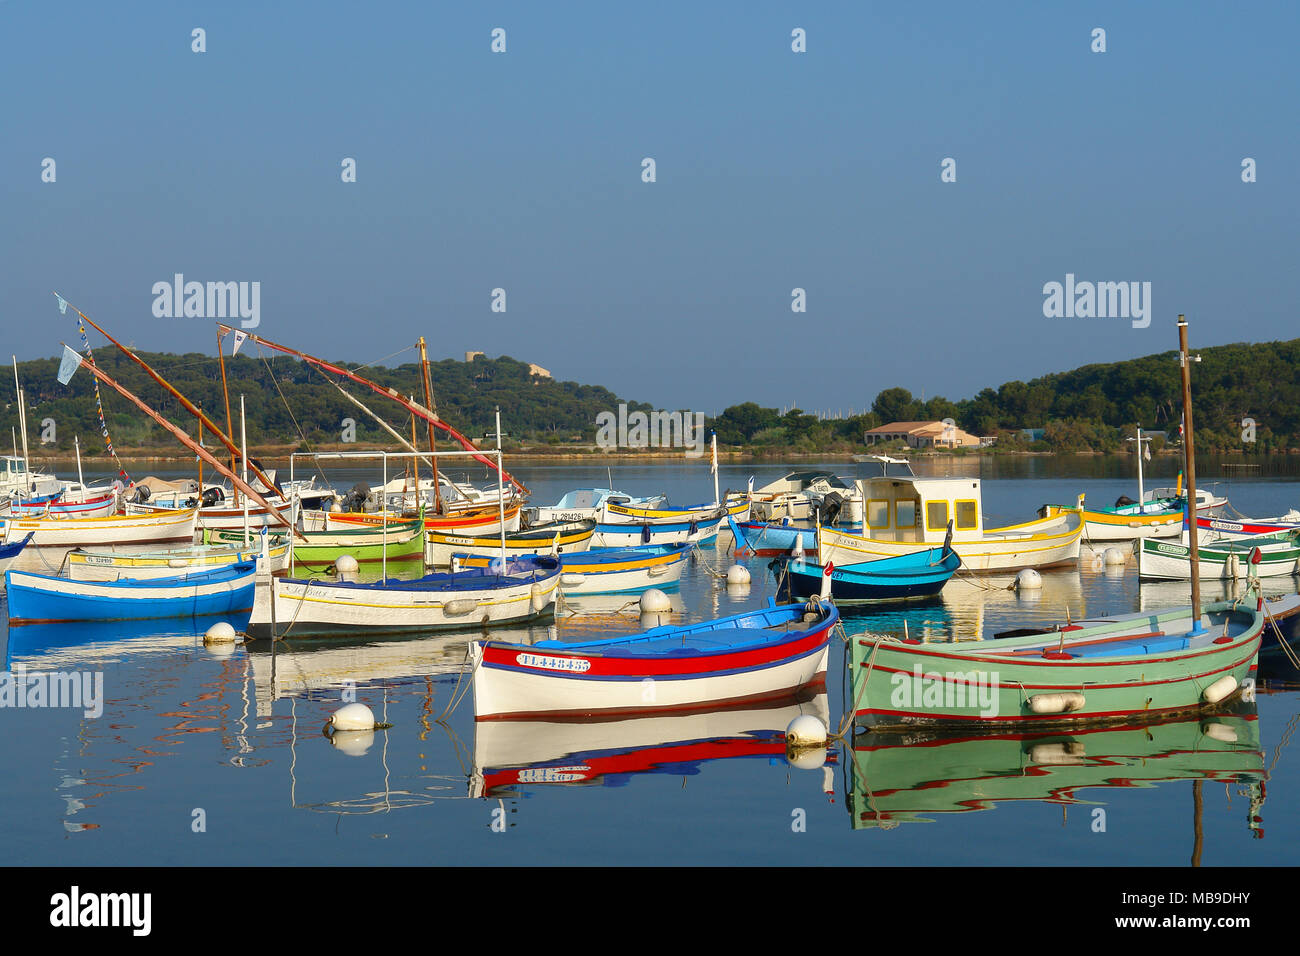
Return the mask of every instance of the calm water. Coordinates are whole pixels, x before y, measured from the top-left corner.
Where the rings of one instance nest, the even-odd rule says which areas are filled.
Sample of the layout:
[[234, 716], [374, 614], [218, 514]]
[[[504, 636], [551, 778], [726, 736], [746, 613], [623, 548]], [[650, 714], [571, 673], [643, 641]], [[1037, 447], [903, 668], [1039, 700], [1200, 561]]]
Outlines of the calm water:
[[[1243, 719], [1225, 722], [1236, 742], [1206, 736], [1198, 722], [1056, 740], [1038, 751], [1014, 741], [832, 750], [825, 767], [799, 770], [786, 764], [779, 735], [798, 707], [716, 716], [569, 726], [475, 726], [468, 695], [446, 714], [463, 685], [464, 639], [435, 637], [363, 642], [291, 642], [276, 653], [239, 647], [215, 654], [187, 625], [17, 629], [9, 633], [8, 664], [37, 669], [103, 672], [106, 703], [98, 719], [70, 709], [0, 709], [0, 753], [11, 770], [0, 837], [16, 864], [825, 864], [900, 865], [987, 864], [1186, 865], [1193, 855], [1194, 779], [1202, 779], [1202, 864], [1294, 865], [1300, 857], [1300, 747], [1287, 747], [1300, 709], [1297, 685], [1269, 685]], [[1078, 571], [1047, 573], [1041, 595], [1018, 597], [997, 577], [979, 586], [955, 580], [936, 604], [849, 618], [850, 629], [893, 630], [970, 637], [1014, 626], [1187, 602], [1183, 588], [1138, 585], [1134, 570], [1101, 570], [1085, 557]], [[1028, 520], [1041, 503], [1071, 501], [1080, 490], [1100, 504], [1136, 489], [1123, 464], [1109, 458], [960, 462], [938, 473], [983, 474], [988, 523]], [[748, 559], [754, 582], [745, 593], [729, 592], [709, 570], [729, 564], [726, 535], [683, 578], [675, 619], [687, 622], [753, 608], [775, 592], [768, 558]], [[1300, 504], [1300, 480], [1293, 462], [1227, 481], [1213, 462], [1202, 473], [1245, 514], [1272, 515]], [[615, 466], [614, 484], [633, 493], [665, 492], [679, 504], [713, 498], [707, 463]], [[346, 679], [391, 728], [349, 754], [321, 734]], [[617, 610], [627, 599], [612, 596], [571, 603], [557, 616], [556, 632], [571, 639], [638, 628], [637, 616]], [[607, 483], [603, 465], [517, 466], [540, 504], [573, 488]], [[842, 659], [833, 644], [826, 699], [807, 703], [838, 727], [844, 707]], [[723, 466], [723, 488], [778, 478], [783, 467]], [[346, 488], [364, 474], [331, 469], [331, 484]], [[1171, 459], [1156, 461], [1157, 484], [1177, 471]]]

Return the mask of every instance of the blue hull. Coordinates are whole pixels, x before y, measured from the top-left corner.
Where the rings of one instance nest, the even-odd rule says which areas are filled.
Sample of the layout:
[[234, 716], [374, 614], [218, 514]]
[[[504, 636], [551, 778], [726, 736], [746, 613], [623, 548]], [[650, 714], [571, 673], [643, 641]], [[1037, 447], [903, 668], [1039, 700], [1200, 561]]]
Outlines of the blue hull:
[[[918, 553], [833, 568], [831, 579], [831, 598], [843, 602], [868, 602], [920, 600], [936, 597], [960, 566], [960, 557], [949, 548], [933, 548]], [[822, 584], [823, 566], [795, 561], [786, 567], [784, 579], [778, 589], [779, 593], [790, 594], [795, 598], [803, 598], [819, 594]]]
[[79, 582], [53, 576], [5, 572], [10, 626], [45, 623], [100, 621], [151, 620], [239, 614], [251, 610], [254, 598], [255, 565], [246, 564], [167, 578], [108, 582]]
[[817, 529], [752, 522], [737, 523], [734, 519], [728, 518], [738, 551], [744, 549], [759, 555], [783, 555], [791, 553], [797, 542], [803, 552], [816, 554], [817, 548]]

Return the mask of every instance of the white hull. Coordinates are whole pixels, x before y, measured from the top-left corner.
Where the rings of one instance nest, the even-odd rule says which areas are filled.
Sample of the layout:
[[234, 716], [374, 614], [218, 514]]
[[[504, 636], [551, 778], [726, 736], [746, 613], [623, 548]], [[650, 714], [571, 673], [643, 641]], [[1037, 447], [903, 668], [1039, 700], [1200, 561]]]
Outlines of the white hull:
[[245, 562], [257, 562], [259, 573], [273, 573], [286, 570], [289, 562], [289, 549], [287, 545], [269, 549], [265, 560], [260, 550], [209, 549], [206, 553], [179, 551], [169, 554], [90, 552], [72, 551], [67, 558], [67, 574], [70, 579], [81, 581], [115, 581], [122, 578], [147, 579], [167, 577], [194, 571], [223, 567]]
[[686, 562], [682, 559], [653, 568], [608, 572], [599, 574], [562, 571], [560, 588], [566, 598], [572, 595], [630, 593], [653, 588], [663, 588], [678, 585]]
[[352, 588], [296, 579], [259, 577], [254, 607], [247, 630], [251, 637], [270, 637], [273, 623], [276, 635], [300, 635], [355, 630], [415, 631], [485, 627], [501, 622], [516, 622], [544, 616], [552, 612], [560, 576], [554, 574], [537, 581], [525, 580], [508, 587], [477, 590], [445, 591], [402, 588], [400, 582], [387, 588]]
[[[499, 557], [502, 552], [499, 540], [495, 543], [485, 542], [482, 536], [458, 536], [438, 534], [435, 539], [432, 534], [426, 534], [425, 559], [429, 567], [449, 568], [454, 554], [469, 554], [490, 557]], [[562, 542], [558, 549], [553, 546], [553, 539], [532, 541], [513, 547], [508, 536], [505, 551], [507, 559], [536, 554], [573, 554], [585, 552], [592, 546], [593, 535], [587, 535], [576, 541]]]
[[826, 671], [827, 647], [797, 660], [782, 662], [769, 667], [736, 674], [654, 681], [651, 693], [643, 681], [575, 679], [562, 676], [559, 672], [524, 673], [480, 666], [484, 649], [478, 643], [469, 644], [474, 668], [474, 701], [476, 718], [525, 713], [548, 713], [580, 710], [584, 713], [689, 710], [708, 704], [769, 696], [778, 690], [804, 687]]
[[[1074, 563], [1079, 558], [1082, 531], [1081, 520], [1076, 512], [1071, 512], [1058, 519], [1017, 526], [1017, 531], [987, 531], [978, 539], [965, 541], [953, 540], [951, 545], [961, 558], [963, 569], [976, 573], [1009, 572], [1027, 568], [1043, 568]], [[819, 532], [818, 564], [832, 563], [840, 566], [908, 554], [936, 546], [943, 542], [898, 542], [863, 537], [823, 527]]]
[[196, 511], [192, 509], [184, 512], [169, 511], [154, 515], [121, 516], [100, 518], [30, 519], [9, 518], [0, 520], [5, 530], [5, 542], [10, 543], [21, 540], [30, 531], [37, 532], [30, 546], [68, 548], [97, 545], [140, 544], [179, 541], [191, 543], [194, 537]]

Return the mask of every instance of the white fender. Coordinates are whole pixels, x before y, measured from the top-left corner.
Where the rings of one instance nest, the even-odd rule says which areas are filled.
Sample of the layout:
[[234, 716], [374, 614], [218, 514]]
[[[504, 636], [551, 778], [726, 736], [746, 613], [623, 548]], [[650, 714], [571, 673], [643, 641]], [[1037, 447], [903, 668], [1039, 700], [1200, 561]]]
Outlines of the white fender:
[[1223, 676], [1207, 687], [1202, 693], [1203, 699], [1208, 703], [1214, 704], [1228, 697], [1238, 688], [1238, 680], [1233, 676], [1229, 674]]
[[1028, 703], [1030, 710], [1036, 714], [1050, 714], [1071, 713], [1082, 709], [1086, 702], [1084, 694], [1075, 692], [1066, 692], [1062, 693], [1040, 694], [1029, 697]]

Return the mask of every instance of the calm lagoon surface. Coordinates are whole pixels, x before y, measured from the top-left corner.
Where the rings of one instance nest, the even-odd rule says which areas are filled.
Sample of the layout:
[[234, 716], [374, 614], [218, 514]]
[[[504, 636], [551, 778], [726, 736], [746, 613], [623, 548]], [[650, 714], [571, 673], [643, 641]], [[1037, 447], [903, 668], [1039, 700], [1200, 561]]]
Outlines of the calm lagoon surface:
[[[834, 730], [845, 712], [843, 644], [833, 640], [824, 699], [737, 713], [598, 724], [474, 726], [463, 635], [303, 642], [205, 649], [200, 622], [7, 628], [6, 667], [103, 673], [103, 715], [88, 718], [80, 710], [0, 708], [0, 752], [11, 769], [0, 831], [8, 862], [20, 865], [1087, 865], [1233, 865], [1293, 865], [1300, 860], [1300, 745], [1289, 746], [1300, 713], [1300, 673], [1263, 682], [1256, 703], [1213, 727], [1196, 720], [1137, 730], [1059, 735], [1044, 741], [875, 741], [831, 748], [824, 766], [801, 770], [786, 763], [781, 732], [800, 709], [826, 713]], [[1105, 570], [1087, 549], [1077, 569], [1045, 572], [1042, 593], [1016, 596], [1008, 578], [953, 579], [936, 603], [845, 614], [849, 633], [908, 630], [929, 639], [976, 638], [1007, 628], [1189, 603], [1186, 587], [1172, 584], [1139, 585], [1134, 564]], [[1071, 503], [1080, 491], [1098, 506], [1137, 492], [1131, 459], [1107, 458], [950, 459], [918, 466], [918, 474], [980, 476], [988, 527], [1030, 520], [1042, 503]], [[770, 558], [749, 558], [751, 587], [730, 592], [714, 572], [733, 562], [726, 533], [691, 561], [674, 602], [674, 621], [690, 622], [752, 609], [776, 593]], [[1202, 487], [1215, 486], [1243, 515], [1271, 516], [1300, 505], [1300, 461], [1284, 458], [1245, 470], [1210, 459], [1200, 466]], [[666, 493], [675, 505], [714, 499], [708, 462], [613, 463], [612, 484], [635, 495]], [[632, 596], [571, 601], [556, 614], [555, 634], [577, 640], [639, 629]], [[607, 485], [606, 465], [516, 463], [512, 470], [544, 505], [575, 488]], [[322, 734], [347, 682], [390, 728], [347, 750]], [[790, 470], [778, 464], [722, 466], [722, 489], [764, 484]], [[1177, 460], [1161, 456], [1149, 465], [1148, 486], [1172, 484]], [[342, 491], [377, 473], [329, 468], [327, 482]], [[546, 637], [546, 626], [493, 632], [509, 640]], [[1265, 583], [1270, 594], [1296, 587], [1292, 577]], [[28, 570], [39, 570], [46, 557], [23, 555]], [[825, 466], [852, 478], [856, 464]], [[467, 477], [485, 483], [478, 465]]]

